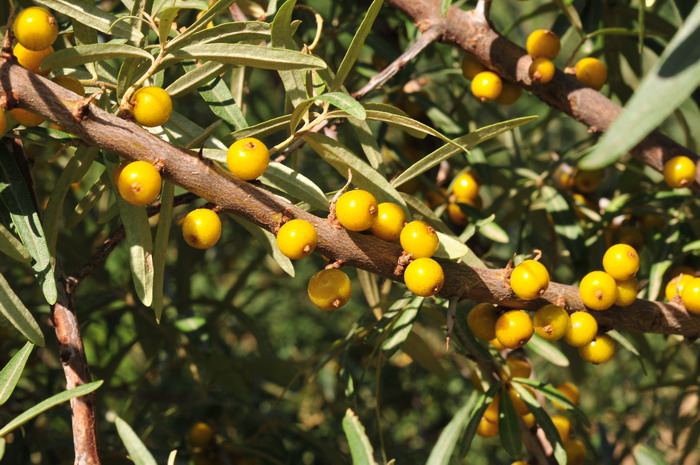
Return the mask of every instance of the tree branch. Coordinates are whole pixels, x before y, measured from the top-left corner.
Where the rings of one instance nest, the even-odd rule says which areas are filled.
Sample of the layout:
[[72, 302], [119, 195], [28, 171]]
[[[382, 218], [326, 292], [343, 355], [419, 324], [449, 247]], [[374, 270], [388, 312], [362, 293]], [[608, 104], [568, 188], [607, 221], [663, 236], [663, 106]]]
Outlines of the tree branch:
[[[605, 132], [623, 109], [597, 91], [584, 86], [574, 77], [558, 70], [553, 80], [545, 85], [532, 82], [528, 73], [532, 59], [524, 49], [494, 31], [481, 13], [475, 10], [467, 11], [451, 6], [445, 19], [446, 25], [442, 40], [452, 43], [472, 54], [487, 67], [495, 71], [501, 76], [519, 85], [549, 105], [571, 116], [588, 127], [591, 132]], [[699, 158], [697, 154], [656, 131], [650, 134], [631, 150], [632, 155], [644, 163], [662, 172], [664, 163], [674, 156], [685, 155], [697, 163]], [[389, 4], [405, 13], [418, 24], [429, 23], [442, 20], [439, 15], [439, 0], [386, 0]], [[696, 174], [696, 181], [690, 188], [700, 192], [700, 169]]]
[[[277, 226], [276, 216], [283, 214], [289, 217], [305, 219], [315, 226], [319, 237], [318, 251], [332, 261], [341, 260], [346, 264], [401, 282], [403, 278], [393, 273], [402, 250], [399, 245], [383, 241], [372, 236], [335, 228], [327, 221], [302, 210], [281, 198], [253, 184], [241, 180], [207, 160], [202, 160], [193, 153], [171, 145], [146, 131], [134, 123], [120, 119], [94, 106], [90, 106], [90, 113], [81, 121], [75, 121], [70, 113], [81, 97], [50, 81], [8, 61], [0, 59], [0, 88], [4, 92], [14, 91], [19, 97], [19, 106], [34, 112], [62, 126], [87, 142], [131, 160], [142, 160], [163, 165], [163, 176], [168, 180], [209, 201], [270, 231]], [[461, 263], [440, 260], [445, 271], [446, 281], [440, 296], [496, 303], [508, 307], [534, 310], [548, 303], [556, 303], [562, 300], [570, 311], [585, 310], [576, 287], [556, 283], [552, 283], [542, 298], [534, 301], [523, 301], [517, 298], [503, 279], [503, 270], [474, 268]], [[678, 305], [638, 299], [634, 304], [628, 307], [592, 312], [602, 327], [642, 332], [683, 335], [693, 338], [700, 335], [700, 318], [690, 314]]]

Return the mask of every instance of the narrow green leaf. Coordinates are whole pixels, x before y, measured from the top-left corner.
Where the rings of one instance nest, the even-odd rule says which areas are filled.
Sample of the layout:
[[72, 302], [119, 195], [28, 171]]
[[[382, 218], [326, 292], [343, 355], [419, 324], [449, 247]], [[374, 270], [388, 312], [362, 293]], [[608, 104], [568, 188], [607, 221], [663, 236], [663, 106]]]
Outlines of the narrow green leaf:
[[169, 455], [168, 458], [167, 465], [175, 465], [176, 463], [177, 450], [172, 450]]
[[467, 455], [479, 424], [484, 412], [496, 393], [500, 388], [500, 384], [495, 384], [485, 393], [480, 393], [476, 401], [470, 414], [465, 432], [461, 442], [459, 456], [464, 457]]
[[258, 45], [242, 44], [195, 44], [170, 52], [164, 61], [164, 66], [175, 61], [179, 61], [196, 59], [201, 60], [209, 60], [233, 65], [246, 66], [263, 69], [280, 70], [320, 69], [326, 67], [326, 63], [317, 57], [295, 51]]
[[532, 349], [536, 353], [546, 359], [551, 363], [557, 366], [564, 367], [568, 367], [570, 363], [565, 354], [553, 344], [536, 335], [534, 335], [528, 343], [528, 348]]
[[501, 443], [506, 453], [512, 458], [518, 458], [522, 451], [522, 440], [520, 432], [519, 420], [509, 395], [502, 390], [499, 399], [499, 409], [498, 430]]
[[373, 24], [383, 5], [383, 0], [374, 0], [370, 6], [367, 12], [355, 34], [346, 53], [330, 86], [330, 91], [335, 91], [340, 89], [355, 63], [365, 42], [365, 41], [371, 30]]
[[648, 292], [647, 297], [652, 300], [657, 298], [659, 296], [664, 285], [664, 280], [663, 278], [666, 272], [674, 262], [671, 260], [664, 260], [660, 262], [653, 263], [650, 269], [649, 276], [649, 282], [647, 292]]
[[175, 45], [171, 44], [169, 48], [171, 50], [179, 49], [191, 44], [220, 43], [232, 43], [244, 41], [253, 41], [260, 42], [270, 40], [270, 24], [265, 22], [253, 21], [246, 22], [230, 22], [218, 25], [212, 28], [205, 29], [195, 33], [190, 36], [185, 40], [179, 40]]
[[[222, 77], [217, 77], [212, 83], [204, 86], [199, 89], [200, 96], [207, 102], [211, 111], [229, 124], [238, 129], [246, 128], [248, 124], [240, 108], [236, 103], [229, 88]], [[184, 67], [187, 72], [193, 71], [196, 69], [195, 65], [185, 65]]]
[[87, 2], [77, 2], [70, 0], [36, 0], [35, 2], [67, 16], [85, 25], [104, 33], [129, 40], [134, 43], [139, 43], [144, 35], [136, 28], [124, 21], [117, 21], [117, 17], [106, 12], [94, 5]]
[[259, 139], [262, 139], [281, 131], [288, 130], [289, 126], [289, 122], [291, 119], [291, 115], [283, 115], [255, 125], [240, 129], [229, 134], [222, 139], [225, 144], [230, 144], [240, 139], [248, 137], [255, 137]]
[[448, 374], [438, 359], [431, 346], [427, 343], [425, 339], [412, 329], [409, 333], [404, 343], [401, 348], [416, 364], [437, 377], [442, 381], [446, 382], [448, 378]]
[[700, 49], [697, 45], [700, 26], [700, 4], [696, 4], [693, 10], [664, 51], [660, 58], [635, 91], [622, 112], [611, 125], [590, 154], [581, 159], [579, 166], [583, 169], [598, 169], [613, 163], [632, 148], [671, 114], [687, 99], [700, 83]]
[[653, 449], [647, 445], [643, 444], [638, 444], [634, 446], [633, 455], [636, 465], [665, 465], [668, 463], [665, 459], [663, 454], [658, 451]]
[[425, 172], [433, 167], [457, 154], [463, 151], [455, 146], [455, 144], [462, 146], [468, 149], [483, 142], [514, 128], [530, 122], [537, 118], [535, 115], [528, 117], [524, 117], [498, 123], [478, 129], [462, 137], [455, 139], [453, 143], [446, 144], [420, 160], [406, 170], [391, 182], [392, 186], [397, 187]]
[[16, 163], [13, 155], [9, 152], [4, 144], [0, 143], [0, 199], [9, 212], [13, 224], [22, 242], [34, 261], [32, 266], [42, 289], [45, 298], [51, 306], [57, 301], [57, 292], [54, 266], [48, 249], [42, 225], [36, 212], [31, 193], [24, 181], [24, 177]]
[[0, 251], [10, 257], [20, 262], [29, 263], [31, 257], [27, 251], [23, 246], [20, 240], [15, 237], [4, 225], [0, 224]]
[[298, 125], [310, 107], [320, 100], [325, 101], [342, 110], [351, 116], [360, 120], [364, 120], [366, 116], [366, 112], [364, 108], [358, 101], [346, 94], [341, 92], [332, 92], [323, 94], [307, 99], [296, 106], [292, 115], [290, 123], [290, 130], [295, 131]]
[[[296, 5], [296, 0], [286, 0], [278, 10], [272, 22], [271, 29], [271, 46], [279, 48], [295, 49], [294, 36], [295, 29], [292, 24], [292, 14]], [[295, 108], [299, 103], [308, 98], [303, 74], [296, 70], [280, 70], [279, 75], [286, 92], [286, 96]]]
[[478, 410], [475, 408], [480, 397], [478, 391], [472, 390], [470, 395], [462, 406], [455, 414], [441, 433], [437, 441], [433, 447], [427, 460], [426, 465], [448, 465], [452, 463], [452, 457], [457, 443], [463, 439], [464, 432], [468, 424]]
[[181, 9], [180, 7], [170, 7], [163, 9], [159, 16], [158, 31], [159, 40], [161, 44], [165, 44], [172, 29], [172, 25], [179, 13]]
[[76, 226], [92, 209], [102, 196], [104, 192], [108, 189], [108, 185], [100, 178], [98, 178], [88, 191], [78, 203], [69, 217], [66, 221], [66, 228], [70, 229]]
[[452, 0], [440, 0], [440, 16], [444, 18], [445, 17], [446, 17], [452, 2]]
[[104, 383], [100, 380], [79, 386], [75, 388], [61, 392], [35, 405], [18, 416], [0, 430], [0, 437], [4, 437], [9, 433], [23, 424], [47, 410], [59, 404], [74, 398], [83, 396], [93, 392]]
[[470, 252], [469, 247], [452, 234], [445, 234], [440, 231], [436, 231], [439, 241], [438, 248], [434, 255], [437, 257], [452, 259], [457, 259], [462, 257]]
[[251, 233], [266, 250], [280, 267], [284, 271], [291, 277], [295, 277], [295, 271], [294, 266], [291, 260], [283, 254], [282, 254], [277, 245], [276, 236], [270, 232], [238, 216], [229, 215]]
[[571, 410], [586, 427], [590, 427], [590, 421], [584, 412], [577, 406], [573, 403], [557, 389], [554, 386], [535, 380], [517, 377], [512, 379], [514, 383], [518, 383], [530, 386], [537, 390], [550, 400], [560, 405], [566, 409]]
[[365, 429], [357, 416], [351, 409], [347, 409], [346, 414], [342, 422], [343, 429], [346, 436], [352, 457], [353, 465], [378, 465], [373, 456], [373, 448], [365, 432]]
[[173, 98], [181, 96], [198, 89], [221, 74], [230, 65], [214, 62], [207, 62], [200, 66], [193, 66], [191, 71], [187, 71], [184, 75], [177, 79], [164, 90]]
[[[189, 40], [196, 33], [205, 29], [207, 24], [212, 21], [212, 19], [221, 13], [233, 3], [237, 0], [219, 0], [212, 5], [191, 25], [182, 33], [169, 42], [169, 47], [172, 48]], [[182, 2], [178, 2], [178, 6], [182, 8], [183, 7]]]
[[382, 345], [382, 349], [386, 352], [391, 352], [398, 348], [404, 343], [411, 331], [419, 310], [424, 300], [424, 297], [415, 297], [407, 301], [400, 300], [396, 302], [401, 304], [399, 309], [392, 307], [384, 314], [386, 315], [399, 310], [402, 311], [396, 320], [391, 323], [391, 333], [385, 340]]
[[352, 170], [352, 183], [359, 188], [369, 191], [380, 201], [392, 201], [407, 210], [405, 202], [399, 193], [384, 177], [354, 154], [346, 147], [339, 142], [327, 136], [317, 133], [310, 133], [303, 136], [308, 145], [343, 177], [347, 178], [349, 170]]
[[161, 205], [156, 233], [153, 260], [154, 271], [153, 284], [153, 308], [155, 313], [156, 321], [160, 323], [163, 308], [164, 290], [164, 280], [166, 257], [168, 246], [169, 235], [173, 218], [174, 184], [166, 181], [161, 194]]
[[324, 211], [328, 211], [329, 207], [329, 202], [321, 189], [307, 177], [300, 173], [280, 163], [274, 162], [270, 162], [267, 169], [264, 174], [260, 177], [260, 181], [266, 186], [271, 187], [291, 196], [292, 198], [306, 202], [313, 208]]
[[547, 210], [552, 219], [555, 231], [567, 246], [574, 259], [578, 258], [579, 252], [585, 249], [583, 242], [583, 230], [574, 212], [569, 204], [559, 192], [555, 188], [545, 185], [540, 191]]
[[48, 70], [55, 68], [74, 67], [80, 65], [115, 58], [139, 58], [153, 60], [153, 56], [142, 49], [128, 45], [120, 44], [106, 44], [102, 44], [80, 45], [59, 50], [46, 57], [41, 63], [41, 69]]
[[45, 343], [44, 337], [38, 324], [30, 312], [19, 298], [10, 287], [9, 283], [5, 280], [4, 276], [0, 274], [0, 313], [25, 337], [34, 344], [38, 346], [43, 347]]
[[115, 422], [118, 433], [129, 454], [129, 458], [133, 461], [135, 465], [157, 465], [157, 463], [153, 456], [130, 426], [121, 418], [117, 417]]
[[31, 342], [27, 342], [22, 349], [20, 349], [0, 372], [0, 405], [3, 405], [9, 399], [17, 384], [31, 352], [34, 346]]
[[554, 449], [554, 457], [560, 465], [567, 465], [567, 457], [562, 440], [549, 415], [540, 405], [531, 393], [520, 383], [513, 383], [512, 385], [518, 392], [525, 403], [527, 404], [530, 411], [534, 415], [538, 425], [542, 428], [546, 437]]
[[363, 120], [355, 118], [347, 118], [352, 130], [361, 146], [366, 157], [372, 167], [376, 169], [383, 164], [383, 157], [375, 136], [366, 120]]

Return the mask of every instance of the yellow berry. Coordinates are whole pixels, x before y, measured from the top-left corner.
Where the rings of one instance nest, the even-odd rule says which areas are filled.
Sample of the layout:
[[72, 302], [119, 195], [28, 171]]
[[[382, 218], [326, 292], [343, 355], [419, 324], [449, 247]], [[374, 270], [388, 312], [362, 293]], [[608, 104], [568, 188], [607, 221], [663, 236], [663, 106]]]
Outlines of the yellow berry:
[[484, 71], [475, 75], [472, 81], [471, 88], [473, 95], [477, 98], [483, 101], [492, 101], [497, 99], [500, 95], [503, 87], [501, 78], [496, 74], [490, 71]]
[[685, 274], [681, 273], [669, 281], [665, 289], [665, 296], [668, 301], [672, 301], [676, 295], [680, 296], [680, 292], [681, 293], [685, 285], [693, 279], [693, 276], [689, 274]]
[[583, 84], [596, 90], [599, 90], [607, 82], [607, 66], [597, 58], [587, 57], [578, 61], [575, 68], [575, 74], [577, 79]]
[[696, 174], [696, 164], [690, 158], [683, 156], [676, 156], [667, 161], [664, 165], [663, 169], [664, 179], [669, 186], [673, 188], [680, 188], [688, 186], [695, 180]]
[[290, 259], [301, 259], [311, 254], [316, 248], [318, 241], [317, 233], [313, 225], [307, 221], [302, 219], [293, 219], [281, 226], [277, 234], [277, 245], [281, 252]]
[[496, 394], [493, 399], [484, 412], [483, 417], [488, 421], [492, 423], [497, 423], [499, 414], [499, 394]]
[[5, 132], [6, 126], [6, 118], [5, 111], [4, 109], [0, 107], [0, 135]]
[[[526, 403], [521, 397], [519, 392], [512, 388], [507, 388], [508, 394], [515, 411], [518, 416], [523, 416], [529, 413], [529, 409]], [[532, 388], [526, 386], [525, 388], [532, 392]]]
[[157, 198], [160, 192], [162, 181], [160, 173], [154, 166], [147, 162], [143, 161], [137, 161], [126, 164], [120, 172], [117, 182], [117, 187], [121, 196], [130, 204], [138, 206], [144, 206], [149, 204]]
[[500, 351], [502, 351], [508, 348], [502, 344], [497, 338], [495, 338], [488, 342], [497, 350]]
[[37, 74], [44, 75], [48, 74], [49, 70], [43, 71], [40, 68], [41, 62], [55, 50], [51, 47], [37, 51], [30, 50], [26, 48], [19, 43], [14, 46], [13, 53], [19, 64], [25, 68]]
[[498, 104], [505, 105], [511, 105], [515, 103], [519, 99], [522, 94], [522, 88], [516, 84], [510, 81], [502, 80], [502, 91], [500, 96], [496, 100]]
[[550, 82], [554, 77], [556, 70], [556, 68], [550, 59], [542, 57], [538, 57], [533, 60], [528, 71], [530, 79], [534, 82], [544, 84]]
[[535, 314], [533, 320], [534, 329], [537, 334], [544, 339], [551, 341], [557, 340], [563, 338], [567, 331], [569, 324], [569, 316], [565, 309], [556, 305], [546, 305], [538, 310]]
[[466, 53], [463, 58], [461, 67], [462, 73], [466, 79], [471, 80], [478, 74], [481, 72], [486, 71], [486, 69], [472, 54]]
[[572, 439], [565, 443], [565, 448], [567, 459], [567, 465], [583, 465], [585, 460], [586, 455], [585, 446], [583, 442], [577, 439]]
[[375, 222], [378, 216], [378, 205], [374, 196], [366, 191], [357, 189], [343, 193], [336, 203], [336, 216], [341, 225], [347, 229], [353, 231], [363, 231], [371, 228]]
[[15, 108], [9, 111], [11, 115], [18, 123], [28, 127], [33, 127], [37, 126], [41, 124], [45, 121], [43, 117], [27, 110], [20, 108]]
[[155, 86], [147, 86], [139, 89], [135, 92], [131, 99], [131, 103], [133, 106], [133, 113], [134, 119], [139, 125], [147, 127], [153, 127], [160, 126], [168, 120], [172, 112], [172, 100], [168, 93], [162, 88]]
[[627, 244], [617, 244], [608, 248], [603, 258], [603, 267], [608, 274], [618, 281], [624, 281], [634, 276], [638, 272], [640, 261], [639, 256], [634, 248]]
[[529, 378], [532, 371], [532, 367], [530, 363], [527, 358], [523, 356], [516, 353], [511, 352], [506, 359], [506, 363], [510, 370], [510, 376], [513, 378], [519, 377], [522, 378]]
[[307, 292], [310, 299], [317, 307], [323, 310], [334, 310], [339, 308], [346, 304], [350, 298], [352, 290], [351, 282], [348, 276], [343, 271], [336, 269], [326, 269], [315, 274], [308, 283]]
[[517, 462], [512, 462], [511, 465], [528, 465], [528, 463], [524, 461], [515, 461]]
[[13, 24], [13, 31], [16, 39], [22, 46], [30, 50], [37, 51], [46, 49], [54, 43], [58, 35], [58, 28], [57, 23], [53, 15], [46, 9], [34, 6], [22, 10], [16, 17]]
[[591, 193], [600, 187], [605, 175], [604, 169], [592, 170], [584, 170], [578, 169], [574, 176], [574, 184], [577, 190], [582, 193], [587, 194]]
[[569, 325], [566, 333], [563, 339], [570, 345], [576, 347], [581, 347], [591, 342], [597, 334], [598, 330], [598, 324], [594, 317], [589, 313], [581, 311], [578, 311], [571, 314], [569, 318]]
[[426, 223], [420, 220], [416, 220], [409, 223], [404, 226], [400, 233], [400, 242], [403, 249], [406, 253], [411, 254], [413, 258], [429, 258], [435, 253], [438, 247], [439, 243], [438, 237], [434, 229]]
[[495, 326], [498, 316], [495, 305], [488, 303], [481, 303], [473, 307], [467, 316], [467, 325], [474, 336], [479, 339], [487, 342], [492, 340], [496, 337], [495, 330]]
[[571, 431], [571, 424], [570, 420], [566, 417], [562, 415], [552, 415], [551, 419], [563, 443], [566, 443], [569, 439]]
[[[574, 383], [570, 382], [565, 382], [561, 384], [555, 388], [574, 405], [578, 405], [580, 396], [580, 392], [578, 388]], [[564, 410], [567, 408], [565, 406], [553, 400], [553, 404], [557, 409]]]
[[188, 441], [192, 447], [204, 447], [211, 443], [214, 437], [214, 432], [212, 428], [207, 424], [203, 422], [196, 422], [190, 429], [188, 433]]
[[494, 436], [498, 434], [499, 429], [498, 427], [498, 423], [493, 423], [482, 417], [477, 427], [476, 432], [479, 435], [485, 438], [489, 438]]
[[403, 209], [397, 204], [389, 202], [383, 202], [378, 205], [378, 214], [376, 220], [371, 228], [371, 232], [376, 236], [387, 241], [394, 241], [399, 239], [402, 230], [406, 221], [406, 215]]
[[527, 313], [521, 310], [511, 310], [500, 316], [497, 320], [495, 330], [498, 341], [506, 347], [512, 349], [516, 349], [522, 346], [529, 341], [534, 331], [532, 321]]
[[688, 311], [695, 314], [700, 314], [700, 278], [693, 278], [686, 283], [683, 287], [683, 289], [680, 294], [683, 304]]
[[469, 172], [464, 172], [456, 178], [452, 187], [452, 193], [455, 197], [457, 202], [469, 203], [473, 202], [478, 198], [479, 188], [479, 183], [473, 174]]
[[409, 290], [415, 294], [424, 297], [428, 297], [438, 293], [444, 284], [444, 273], [442, 267], [432, 258], [419, 258], [411, 262], [406, 268], [404, 274], [404, 281]]
[[615, 302], [615, 305], [622, 307], [628, 306], [635, 302], [637, 297], [638, 291], [638, 280], [634, 277], [624, 281], [617, 281], [617, 298]]
[[55, 83], [81, 96], [85, 96], [85, 89], [78, 79], [72, 76], [68, 75], [61, 75], [52, 78], [51, 80]]
[[460, 206], [456, 203], [449, 203], [446, 210], [449, 218], [452, 223], [457, 226], [465, 226], [469, 223], [469, 219]]
[[532, 32], [529, 36], [526, 43], [526, 48], [529, 55], [534, 58], [544, 57], [552, 60], [556, 58], [560, 50], [560, 41], [557, 35], [553, 31], [539, 29]]
[[593, 341], [584, 346], [579, 348], [579, 354], [584, 360], [594, 364], [599, 364], [607, 362], [614, 356], [616, 349], [614, 341], [608, 335], [601, 335], [596, 337]]
[[187, 214], [182, 225], [182, 231], [185, 241], [191, 246], [198, 249], [206, 249], [211, 247], [217, 243], [221, 236], [222, 226], [218, 214], [210, 209], [204, 208], [200, 208], [192, 211]]
[[254, 180], [261, 176], [265, 171], [269, 163], [270, 156], [269, 151], [265, 144], [256, 138], [243, 138], [233, 143], [228, 149], [226, 162], [229, 170], [239, 178], [248, 181]]
[[581, 280], [580, 287], [580, 296], [584, 304], [588, 307], [595, 310], [605, 310], [614, 304], [617, 299], [617, 284], [614, 278], [607, 273], [602, 271], [594, 271], [589, 273]]
[[534, 260], [525, 260], [513, 269], [510, 279], [510, 284], [513, 291], [517, 296], [525, 300], [533, 300], [542, 296], [546, 290], [550, 282], [550, 277], [546, 267], [539, 262]]
[[536, 424], [536, 420], [533, 413], [527, 413], [526, 415], [520, 416], [523, 421], [523, 422], [528, 429], [532, 429]]

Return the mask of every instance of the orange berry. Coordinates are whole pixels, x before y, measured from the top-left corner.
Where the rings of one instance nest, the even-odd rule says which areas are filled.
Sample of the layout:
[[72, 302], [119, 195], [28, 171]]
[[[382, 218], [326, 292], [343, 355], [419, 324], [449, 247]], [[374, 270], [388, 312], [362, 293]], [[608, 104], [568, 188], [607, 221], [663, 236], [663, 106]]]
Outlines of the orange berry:
[[479, 423], [477, 427], [476, 433], [481, 436], [485, 438], [489, 438], [494, 436], [498, 434], [499, 429], [498, 427], [498, 423], [493, 423], [489, 421], [485, 418], [482, 418]]
[[633, 277], [629, 279], [624, 281], [617, 281], [617, 298], [614, 304], [621, 307], [625, 307], [630, 305], [636, 301], [637, 295], [639, 290], [638, 287], [638, 282], [637, 278]]
[[[561, 384], [555, 388], [574, 405], [578, 405], [580, 397], [580, 392], [578, 388], [574, 383], [570, 382], [565, 382]], [[554, 406], [561, 410], [566, 409], [563, 405], [553, 401]]]
[[42, 60], [55, 51], [52, 47], [50, 47], [37, 51], [30, 50], [26, 48], [20, 43], [17, 43], [13, 49], [13, 53], [20, 65], [29, 70], [37, 74], [44, 75], [48, 74], [49, 70], [42, 71], [40, 67]]
[[190, 429], [187, 437], [188, 441], [192, 447], [197, 447], [201, 448], [209, 445], [214, 438], [214, 432], [212, 428], [207, 424], [203, 422], [196, 422]]
[[15, 108], [9, 111], [11, 115], [18, 123], [28, 127], [33, 127], [37, 126], [41, 124], [45, 121], [43, 117], [27, 110], [20, 108]]
[[472, 173], [468, 172], [464, 172], [457, 177], [452, 186], [452, 193], [455, 197], [457, 202], [470, 203], [477, 199], [479, 191], [479, 183]]
[[577, 79], [583, 84], [596, 90], [600, 90], [607, 81], [607, 74], [608, 76], [607, 66], [597, 58], [587, 57], [578, 61], [575, 67], [575, 74]]
[[546, 290], [550, 281], [550, 277], [546, 267], [539, 262], [534, 260], [525, 260], [513, 269], [510, 279], [510, 284], [513, 291], [517, 296], [525, 300], [533, 300], [542, 296]]
[[307, 221], [302, 219], [293, 219], [281, 226], [276, 236], [278, 247], [283, 254], [291, 259], [301, 259], [311, 254], [316, 248], [318, 241], [317, 233], [313, 225]]
[[336, 203], [336, 216], [341, 225], [347, 229], [353, 231], [363, 231], [371, 228], [376, 220], [378, 215], [378, 205], [374, 196], [366, 191], [358, 189], [346, 192], [340, 196]]
[[488, 421], [492, 423], [497, 423], [499, 415], [499, 394], [496, 394], [493, 399], [484, 412], [483, 417]]
[[688, 281], [684, 286], [680, 294], [683, 304], [688, 311], [695, 314], [700, 314], [700, 278], [694, 278]]
[[571, 431], [571, 424], [570, 420], [566, 417], [562, 415], [552, 415], [551, 419], [563, 443], [566, 443], [569, 439]]
[[406, 214], [400, 206], [394, 203], [388, 202], [383, 202], [378, 205], [378, 214], [376, 219], [371, 228], [371, 232], [376, 236], [387, 241], [393, 241], [398, 240], [406, 221]]
[[309, 281], [307, 288], [307, 294], [314, 305], [323, 310], [334, 310], [339, 308], [346, 304], [351, 297], [352, 289], [351, 282], [348, 276], [342, 271], [338, 269], [325, 269], [315, 274]]
[[406, 268], [404, 272], [404, 281], [409, 290], [415, 294], [424, 297], [428, 297], [438, 293], [444, 284], [444, 273], [442, 268], [434, 259], [422, 257], [412, 261]]
[[532, 32], [528, 37], [526, 44], [526, 48], [529, 55], [534, 58], [543, 57], [552, 60], [556, 58], [560, 50], [560, 40], [554, 32], [540, 29]]
[[498, 341], [506, 347], [512, 349], [516, 349], [522, 346], [529, 341], [534, 331], [530, 316], [522, 310], [511, 310], [500, 316], [497, 320], [495, 330]]
[[486, 69], [472, 54], [466, 53], [463, 58], [461, 67], [462, 73], [466, 79], [471, 80], [478, 74], [481, 72], [486, 71]]
[[467, 316], [467, 323], [470, 330], [475, 337], [486, 342], [493, 340], [496, 336], [495, 331], [495, 327], [498, 316], [495, 305], [488, 303], [482, 303], [473, 307]]
[[20, 44], [28, 50], [37, 51], [46, 49], [54, 43], [58, 35], [58, 28], [57, 23], [53, 15], [47, 10], [40, 7], [32, 6], [21, 11], [16, 17], [13, 24], [13, 30], [15, 37]]
[[602, 271], [594, 271], [587, 274], [581, 281], [579, 290], [582, 301], [588, 307], [595, 310], [605, 310], [614, 304], [617, 299], [617, 284], [613, 277]]
[[624, 281], [634, 277], [639, 268], [640, 262], [639, 256], [634, 248], [627, 244], [617, 244], [608, 248], [603, 258], [603, 266], [606, 272], [617, 281]]
[[554, 341], [563, 338], [568, 330], [569, 322], [569, 316], [565, 309], [556, 305], [546, 305], [538, 310], [535, 314], [533, 320], [534, 329], [537, 334], [545, 340]]
[[217, 243], [221, 236], [222, 227], [219, 215], [210, 209], [204, 208], [199, 208], [188, 213], [185, 218], [182, 225], [182, 230], [183, 236], [188, 245], [198, 249], [208, 249]]
[[404, 226], [400, 233], [400, 242], [403, 250], [414, 258], [429, 258], [435, 253], [439, 245], [439, 240], [437, 234], [433, 228], [423, 221], [417, 220], [409, 223]]
[[551, 60], [543, 57], [538, 57], [533, 60], [529, 68], [528, 74], [531, 80], [536, 83], [545, 84], [551, 81], [554, 77], [556, 70], [556, 68]]
[[596, 337], [593, 341], [584, 346], [579, 348], [579, 354], [584, 360], [594, 364], [600, 364], [609, 361], [614, 355], [616, 351], [616, 347], [614, 341], [608, 335], [601, 335]]
[[567, 458], [567, 465], [583, 465], [585, 460], [586, 453], [585, 446], [583, 442], [577, 439], [572, 439], [567, 441], [565, 445], [565, 449]]
[[147, 127], [157, 127], [167, 122], [172, 112], [172, 100], [168, 93], [162, 88], [155, 86], [148, 86], [138, 89], [131, 98], [131, 103], [133, 106], [133, 113], [134, 119], [139, 125]]
[[573, 312], [569, 317], [569, 325], [566, 333], [564, 339], [568, 344], [577, 347], [581, 347], [591, 342], [595, 337], [598, 331], [598, 324], [594, 317], [589, 313], [581, 311]]
[[522, 88], [516, 84], [510, 81], [502, 80], [502, 91], [500, 96], [496, 100], [498, 104], [505, 105], [511, 105], [515, 103], [519, 99], [522, 94]]
[[248, 181], [254, 180], [261, 176], [265, 171], [269, 163], [270, 156], [269, 151], [265, 144], [256, 138], [243, 138], [233, 143], [229, 148], [227, 154], [227, 166], [229, 170], [239, 178]]
[[664, 179], [669, 186], [673, 188], [680, 188], [688, 186], [695, 180], [696, 174], [696, 165], [694, 161], [687, 157], [683, 156], [676, 156], [667, 161], [664, 165], [663, 169]]
[[513, 378], [519, 377], [522, 378], [529, 378], [532, 371], [532, 367], [530, 363], [527, 358], [522, 355], [516, 354], [518, 353], [511, 352], [506, 359], [506, 363], [510, 370], [510, 376]]
[[475, 75], [472, 81], [471, 88], [473, 95], [477, 98], [483, 101], [489, 101], [496, 100], [500, 95], [503, 87], [501, 78], [496, 74], [490, 71], [484, 71]]
[[126, 164], [120, 172], [117, 182], [117, 186], [120, 194], [128, 203], [138, 206], [144, 206], [149, 204], [157, 198], [161, 189], [162, 180], [159, 172], [154, 166], [147, 162], [143, 161], [137, 161]]
[[681, 273], [670, 280], [665, 289], [665, 296], [668, 301], [672, 301], [676, 295], [680, 296], [680, 294], [687, 283], [693, 279], [693, 275]]

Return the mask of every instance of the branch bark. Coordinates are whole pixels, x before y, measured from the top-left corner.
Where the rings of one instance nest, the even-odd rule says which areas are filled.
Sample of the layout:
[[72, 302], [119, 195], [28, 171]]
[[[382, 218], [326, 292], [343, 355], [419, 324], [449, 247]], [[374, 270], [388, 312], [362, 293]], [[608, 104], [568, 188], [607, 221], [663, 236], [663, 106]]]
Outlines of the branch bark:
[[[88, 143], [117, 154], [129, 160], [142, 160], [163, 165], [163, 175], [166, 179], [211, 202], [272, 232], [282, 216], [306, 219], [316, 227], [319, 238], [318, 251], [332, 261], [341, 260], [346, 264], [400, 282], [404, 278], [393, 273], [402, 250], [399, 245], [383, 241], [373, 236], [336, 229], [326, 220], [304, 211], [252, 183], [240, 180], [210, 161], [201, 159], [194, 153], [171, 145], [146, 131], [134, 123], [120, 119], [94, 106], [84, 120], [76, 121], [72, 116], [72, 110], [80, 100], [79, 96], [10, 62], [0, 59], [0, 89], [6, 93], [12, 90], [18, 97], [19, 106], [34, 112], [59, 124]], [[446, 281], [440, 296], [496, 303], [506, 307], [534, 310], [548, 303], [558, 303], [562, 298], [569, 311], [585, 310], [576, 287], [552, 282], [543, 298], [533, 301], [521, 301], [504, 281], [504, 270], [473, 268], [463, 264], [445, 260], [440, 261], [445, 271]], [[592, 312], [602, 327], [663, 334], [678, 334], [693, 338], [700, 336], [700, 317], [691, 315], [678, 305], [638, 299], [634, 304], [628, 307]]]
[[[532, 59], [524, 49], [502, 36], [492, 28], [483, 14], [475, 10], [467, 11], [454, 7], [450, 8], [445, 19], [439, 16], [439, 0], [387, 0], [388, 4], [405, 13], [422, 29], [437, 24], [443, 23], [445, 32], [442, 37], [443, 41], [453, 44], [472, 54], [487, 67], [509, 80], [516, 83], [549, 105], [571, 116], [588, 127], [591, 132], [605, 132], [623, 109], [599, 92], [584, 86], [572, 76], [558, 70], [553, 80], [546, 84], [534, 83], [529, 77], [528, 72]], [[685, 155], [697, 163], [700, 157], [695, 153], [656, 131], [650, 134], [631, 150], [631, 154], [636, 158], [659, 171], [663, 170], [664, 163], [674, 156]], [[696, 182], [690, 187], [696, 191], [700, 191], [700, 169], [696, 174]]]

